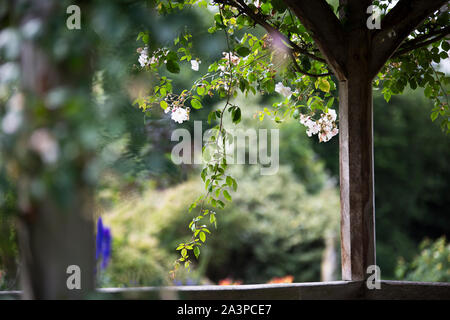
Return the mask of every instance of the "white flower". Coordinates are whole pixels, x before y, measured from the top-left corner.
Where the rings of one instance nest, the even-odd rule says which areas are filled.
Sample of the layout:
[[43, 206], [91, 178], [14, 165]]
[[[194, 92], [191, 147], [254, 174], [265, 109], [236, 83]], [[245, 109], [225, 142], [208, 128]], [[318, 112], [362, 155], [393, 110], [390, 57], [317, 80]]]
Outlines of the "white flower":
[[189, 113], [187, 109], [178, 107], [180, 108], [174, 108], [172, 111], [171, 118], [176, 122], [181, 124], [184, 120], [185, 121], [189, 120]]
[[319, 141], [322, 142], [326, 142], [330, 139], [329, 134], [330, 133], [324, 132], [323, 132], [319, 134]]
[[336, 128], [334, 128], [330, 130], [332, 131], [324, 130], [322, 131], [319, 136], [319, 141], [321, 142], [325, 142], [329, 141], [332, 137], [338, 134], [338, 129]]
[[192, 60], [191, 61], [191, 66], [192, 70], [197, 71], [199, 71], [199, 65], [201, 62], [202, 61]]
[[150, 65], [158, 62], [158, 58], [157, 58], [154, 56], [153, 55], [150, 59], [149, 63]]
[[7, 134], [12, 134], [17, 131], [20, 126], [22, 123], [22, 114], [18, 112], [14, 111], [9, 111], [4, 117], [2, 120], [2, 127], [3, 131]]
[[275, 87], [275, 91], [284, 96], [289, 98], [292, 94], [292, 91], [290, 87], [288, 87], [284, 86], [281, 82], [278, 82]]
[[143, 68], [151, 65], [158, 62], [158, 58], [154, 57], [156, 56], [149, 57], [148, 52], [148, 47], [144, 47], [143, 49], [141, 48], [137, 49], [140, 54], [138, 60], [140, 64]]
[[19, 93], [15, 93], [9, 100], [6, 104], [8, 111], [2, 120], [1, 124], [3, 131], [7, 134], [12, 134], [16, 132], [19, 128], [22, 123], [23, 119], [22, 111], [24, 104], [24, 98], [23, 94]]
[[327, 115], [331, 116], [331, 121], [335, 121], [337, 119], [337, 115], [335, 110], [333, 109], [328, 109], [328, 111]]
[[43, 162], [48, 163], [53, 163], [57, 161], [59, 154], [59, 148], [58, 144], [56, 140], [53, 136], [47, 129], [42, 128], [34, 131], [29, 140], [30, 148], [35, 151], [39, 154]]
[[316, 122], [312, 121], [312, 123], [308, 126], [307, 135], [310, 136], [314, 135], [320, 132], [320, 127]]
[[149, 61], [148, 51], [148, 47], [144, 47], [144, 48], [140, 50], [140, 55], [138, 59], [139, 63], [140, 63], [141, 67], [145, 67], [149, 65], [150, 59]]

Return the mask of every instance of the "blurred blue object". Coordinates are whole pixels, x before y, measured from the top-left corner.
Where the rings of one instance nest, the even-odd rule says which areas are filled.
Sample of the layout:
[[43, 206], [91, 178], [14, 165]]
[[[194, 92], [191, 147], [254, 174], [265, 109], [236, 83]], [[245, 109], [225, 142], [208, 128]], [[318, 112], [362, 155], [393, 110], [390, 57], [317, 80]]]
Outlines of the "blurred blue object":
[[111, 232], [110, 228], [104, 226], [101, 217], [98, 218], [97, 225], [96, 248], [96, 260], [99, 262], [101, 259], [101, 269], [105, 270], [107, 266], [111, 257], [111, 247], [112, 239]]

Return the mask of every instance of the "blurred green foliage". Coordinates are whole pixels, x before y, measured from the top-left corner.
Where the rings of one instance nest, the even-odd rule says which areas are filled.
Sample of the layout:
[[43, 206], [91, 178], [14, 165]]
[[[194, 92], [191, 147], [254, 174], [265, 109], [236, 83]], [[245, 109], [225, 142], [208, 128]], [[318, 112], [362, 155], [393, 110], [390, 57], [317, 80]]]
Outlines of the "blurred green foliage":
[[419, 245], [420, 252], [410, 263], [406, 262], [403, 258], [399, 259], [395, 272], [398, 279], [413, 281], [444, 282], [450, 282], [450, 244], [447, 242], [445, 237], [441, 237], [435, 241], [431, 241], [430, 239], [426, 239]]
[[[257, 168], [248, 168], [236, 167], [232, 172], [240, 182], [239, 192], [234, 195], [233, 203], [218, 213], [218, 228], [214, 233], [200, 256], [199, 264], [189, 276], [195, 278], [200, 282], [205, 281], [204, 277], [215, 282], [229, 276], [247, 283], [265, 282], [276, 276], [293, 275], [296, 281], [319, 281], [321, 256], [324, 245], [323, 236], [328, 232], [336, 233], [339, 219], [338, 204], [338, 197], [335, 189], [325, 189], [313, 196], [309, 195], [302, 184], [297, 181], [288, 167], [281, 167], [279, 173], [273, 176], [261, 176]], [[201, 184], [198, 178], [194, 178], [177, 186], [163, 191], [149, 190], [141, 197], [124, 200], [122, 204], [103, 215], [105, 221], [114, 231], [113, 261], [105, 273], [111, 284], [118, 286], [155, 284], [157, 277], [167, 278], [168, 272], [167, 266], [174, 262], [175, 253], [174, 248], [190, 233], [186, 226], [190, 218], [185, 209], [201, 191]]]

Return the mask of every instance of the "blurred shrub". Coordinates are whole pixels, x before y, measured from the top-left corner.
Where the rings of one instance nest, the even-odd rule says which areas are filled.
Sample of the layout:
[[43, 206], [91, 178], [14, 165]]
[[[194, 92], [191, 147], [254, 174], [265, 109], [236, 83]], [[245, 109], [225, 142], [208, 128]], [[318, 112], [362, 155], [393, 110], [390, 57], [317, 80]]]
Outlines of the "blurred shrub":
[[396, 269], [396, 278], [403, 280], [418, 281], [441, 282], [450, 282], [450, 243], [447, 243], [445, 237], [441, 237], [434, 242], [428, 239], [423, 241], [420, 246], [421, 253], [415, 257], [411, 263], [407, 263], [403, 258], [399, 259]]
[[161, 223], [167, 223], [158, 216], [158, 202], [162, 193], [152, 189], [145, 192], [141, 199], [135, 195], [116, 206], [114, 210], [103, 216], [106, 224], [111, 227], [113, 240], [111, 263], [101, 278], [100, 286], [115, 286], [119, 287], [168, 284], [166, 280], [171, 260], [174, 260], [174, 255], [171, 257], [164, 248], [161, 248], [157, 236], [156, 236]]
[[238, 191], [233, 195], [233, 202], [218, 214], [218, 229], [213, 234], [200, 260], [200, 267], [210, 279], [216, 281], [230, 276], [235, 279], [241, 279], [246, 283], [255, 283], [268, 282], [271, 278], [292, 275], [296, 281], [320, 281], [320, 264], [324, 243], [323, 239], [326, 234], [336, 232], [339, 219], [339, 204], [336, 189], [324, 189], [315, 195], [308, 194], [304, 185], [297, 181], [290, 168], [285, 166], [280, 167], [278, 174], [271, 176], [261, 176], [257, 167], [248, 167], [236, 166], [231, 170], [239, 185]]
[[[336, 232], [339, 217], [337, 193], [335, 189], [325, 189], [313, 196], [309, 195], [302, 184], [296, 181], [289, 167], [281, 167], [278, 175], [268, 176], [261, 176], [257, 167], [236, 166], [231, 170], [239, 184], [238, 192], [233, 195], [234, 202], [218, 213], [218, 229], [214, 231], [202, 253], [197, 267], [188, 275], [182, 274], [181, 277], [197, 278], [197, 282], [205, 282], [205, 277], [215, 282], [229, 276], [235, 279], [242, 279], [243, 283], [266, 282], [272, 278], [293, 274], [295, 281], [320, 281], [320, 265], [323, 246], [323, 237], [326, 232]], [[106, 224], [111, 225], [114, 241], [112, 262], [106, 273], [107, 283], [115, 286], [159, 284], [167, 283], [167, 275], [176, 256], [175, 247], [190, 234], [187, 226], [194, 213], [188, 214], [187, 209], [192, 201], [202, 192], [200, 179], [196, 178], [164, 191], [149, 190], [141, 197], [129, 199], [121, 205], [103, 216]]]

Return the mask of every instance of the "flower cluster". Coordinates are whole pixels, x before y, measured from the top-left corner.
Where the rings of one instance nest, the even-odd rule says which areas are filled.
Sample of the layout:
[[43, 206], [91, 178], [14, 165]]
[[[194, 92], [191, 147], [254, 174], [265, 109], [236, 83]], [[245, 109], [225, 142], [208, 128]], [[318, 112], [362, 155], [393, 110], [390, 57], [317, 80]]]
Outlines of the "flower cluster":
[[148, 47], [143, 47], [145, 48], [138, 48], [137, 51], [140, 55], [138, 59], [138, 63], [139, 62], [141, 67], [144, 68], [152, 65], [159, 62], [158, 58], [155, 56], [157, 55], [150, 57], [149, 58]]
[[328, 109], [328, 112], [322, 114], [319, 120], [314, 120], [311, 116], [302, 114], [300, 116], [300, 122], [307, 127], [307, 134], [310, 138], [313, 135], [318, 134], [319, 140], [321, 142], [326, 142], [330, 140], [334, 136], [338, 134], [338, 129], [336, 124], [336, 120], [337, 116], [335, 109]]
[[190, 110], [189, 108], [175, 107], [168, 107], [167, 109], [166, 107], [165, 113], [171, 112], [171, 119], [180, 124], [184, 122], [185, 121], [189, 120], [189, 114]]
[[225, 65], [223, 65], [219, 66], [219, 70], [223, 71], [221, 72], [226, 72], [231, 60], [231, 64], [236, 66], [240, 61], [240, 58], [232, 53], [233, 52], [223, 52], [224, 58], [221, 59], [225, 60]]
[[168, 93], [164, 100], [167, 104], [167, 106], [164, 110], [165, 113], [171, 113], [171, 119], [180, 124], [185, 121], [189, 120], [190, 108], [184, 105], [189, 94], [185, 91], [178, 95], [172, 93]]
[[97, 225], [96, 248], [96, 260], [99, 261], [101, 260], [101, 269], [105, 269], [107, 266], [111, 257], [111, 246], [112, 240], [110, 228], [104, 226], [101, 217], [98, 220]]

